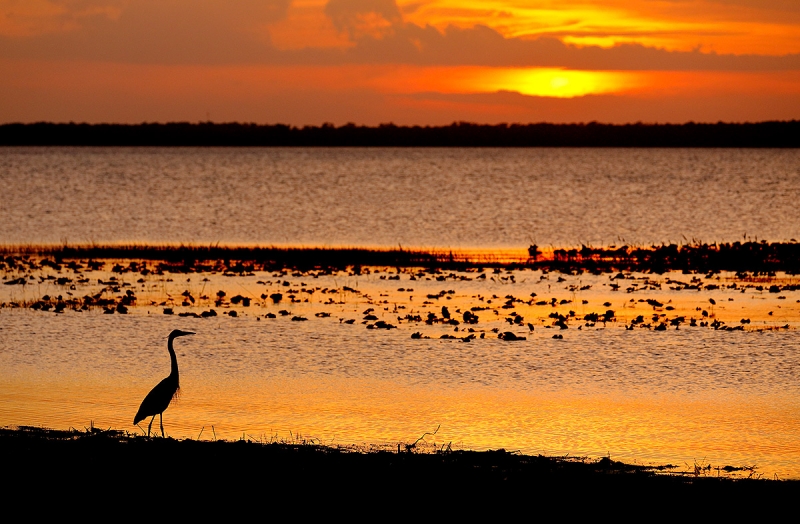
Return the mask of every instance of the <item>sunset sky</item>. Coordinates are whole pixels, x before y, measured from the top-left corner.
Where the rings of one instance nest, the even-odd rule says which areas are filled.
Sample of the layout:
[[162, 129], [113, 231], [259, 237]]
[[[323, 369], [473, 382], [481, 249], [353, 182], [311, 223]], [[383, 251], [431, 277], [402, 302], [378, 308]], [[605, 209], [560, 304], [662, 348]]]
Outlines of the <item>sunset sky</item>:
[[199, 121], [304, 124], [446, 124], [458, 120], [489, 123], [512, 122], [685, 122], [748, 121], [800, 119], [800, 1], [789, 0], [297, 0], [0, 0], [0, 122], [67, 121], [86, 122]]

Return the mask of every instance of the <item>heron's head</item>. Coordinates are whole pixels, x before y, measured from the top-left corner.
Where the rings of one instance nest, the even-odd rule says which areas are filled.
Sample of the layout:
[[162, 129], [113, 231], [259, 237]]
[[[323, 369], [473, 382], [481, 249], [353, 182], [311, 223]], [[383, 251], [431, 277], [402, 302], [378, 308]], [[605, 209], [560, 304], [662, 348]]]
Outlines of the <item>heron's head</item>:
[[184, 331], [180, 330], [177, 329], [172, 331], [169, 335], [168, 339], [173, 339], [178, 337], [196, 334], [193, 332]]

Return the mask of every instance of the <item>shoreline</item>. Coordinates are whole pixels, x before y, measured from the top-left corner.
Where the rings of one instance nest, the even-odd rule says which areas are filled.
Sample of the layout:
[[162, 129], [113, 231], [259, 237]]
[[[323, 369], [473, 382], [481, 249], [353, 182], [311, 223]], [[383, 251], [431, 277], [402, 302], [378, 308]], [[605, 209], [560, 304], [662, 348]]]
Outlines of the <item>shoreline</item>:
[[516, 250], [481, 251], [409, 248], [317, 247], [298, 247], [179, 244], [118, 244], [0, 245], [0, 257], [6, 257], [2, 264], [14, 267], [14, 258], [42, 257], [47, 265], [59, 266], [66, 260], [88, 259], [111, 260], [138, 260], [161, 262], [161, 269], [170, 272], [190, 272], [223, 271], [242, 272], [260, 269], [268, 271], [285, 268], [306, 269], [340, 269], [373, 266], [405, 268], [476, 269], [486, 268], [509, 269], [530, 269], [568, 273], [577, 272], [606, 273], [624, 271], [659, 273], [670, 271], [701, 273], [725, 271], [764, 273], [780, 271], [792, 274], [800, 274], [800, 243], [793, 240], [785, 242], [749, 241], [745, 242], [668, 244], [645, 246], [620, 246], [541, 249], [535, 245]]
[[185, 470], [202, 469], [205, 475], [237, 475], [241, 480], [255, 477], [258, 471], [271, 471], [271, 475], [282, 483], [316, 476], [318, 482], [347, 482], [352, 489], [365, 489], [378, 482], [393, 486], [410, 485], [416, 480], [426, 478], [436, 482], [445, 482], [452, 487], [501, 487], [520, 488], [553, 486], [590, 489], [610, 486], [643, 492], [658, 492], [662, 494], [776, 493], [793, 492], [800, 486], [799, 479], [765, 479], [754, 468], [725, 466], [715, 468], [695, 465], [694, 470], [678, 471], [675, 465], [652, 465], [628, 464], [605, 457], [598, 459], [528, 455], [502, 449], [483, 451], [445, 449], [419, 452], [414, 443], [399, 445], [397, 449], [358, 449], [348, 446], [331, 446], [314, 443], [260, 442], [248, 438], [236, 441], [177, 439], [135, 435], [122, 431], [93, 428], [62, 430], [25, 426], [0, 428], [0, 453], [11, 472], [19, 474], [34, 470], [38, 476], [57, 475], [102, 459], [105, 468], [131, 469], [143, 460], [155, 463], [170, 462], [173, 467]]

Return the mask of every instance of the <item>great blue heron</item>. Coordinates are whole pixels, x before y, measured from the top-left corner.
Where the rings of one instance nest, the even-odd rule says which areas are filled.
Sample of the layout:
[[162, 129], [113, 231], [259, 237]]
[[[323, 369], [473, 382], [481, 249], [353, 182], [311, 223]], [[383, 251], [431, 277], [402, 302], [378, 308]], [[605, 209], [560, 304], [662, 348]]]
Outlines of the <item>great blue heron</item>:
[[168, 349], [171, 361], [171, 373], [155, 386], [147, 395], [142, 402], [135, 416], [133, 423], [137, 424], [148, 416], [152, 416], [148, 429], [148, 438], [150, 435], [152, 424], [156, 415], [160, 416], [160, 426], [164, 438], [163, 413], [167, 408], [172, 400], [176, 395], [180, 387], [179, 382], [179, 371], [175, 352], [173, 348], [173, 342], [175, 338], [187, 335], [193, 335], [193, 332], [174, 330], [168, 335]]

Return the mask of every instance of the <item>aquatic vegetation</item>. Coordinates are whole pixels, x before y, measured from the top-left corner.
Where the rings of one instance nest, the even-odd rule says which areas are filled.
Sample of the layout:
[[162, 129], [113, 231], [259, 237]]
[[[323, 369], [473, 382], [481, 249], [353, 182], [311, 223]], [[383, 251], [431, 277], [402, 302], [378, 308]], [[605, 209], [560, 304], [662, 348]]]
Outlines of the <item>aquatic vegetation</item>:
[[[36, 325], [35, 331], [56, 333], [35, 351], [46, 348], [49, 370], [82, 370], [83, 350], [72, 361], [61, 354], [58, 343], [64, 332], [79, 333], [89, 324], [101, 331], [123, 327], [129, 334], [157, 326], [203, 332], [203, 350], [179, 357], [221, 385], [238, 373], [255, 373], [258, 392], [238, 392], [248, 403], [256, 399], [270, 410], [270, 372], [285, 376], [297, 372], [351, 384], [356, 380], [411, 380], [427, 393], [431, 387], [524, 391], [578, 389], [578, 395], [617, 394], [625, 398], [648, 390], [667, 397], [675, 392], [707, 398], [720, 390], [740, 391], [745, 401], [704, 411], [698, 427], [690, 424], [684, 431], [705, 433], [709, 423], [718, 431], [747, 403], [765, 393], [762, 381], [790, 392], [795, 377], [791, 331], [800, 327], [798, 277], [785, 271], [730, 271], [686, 272], [551, 270], [538, 264], [553, 262], [550, 252], [533, 263], [449, 266], [285, 266], [236, 258], [172, 260], [138, 258], [62, 257], [29, 253], [6, 253], [0, 262], [0, 312], [7, 326]], [[586, 453], [586, 444], [554, 442], [538, 415], [505, 436], [490, 428], [472, 441], [481, 446], [522, 442], [527, 453], [536, 453], [544, 440], [551, 449]], [[303, 416], [300, 427], [324, 428], [323, 438], [335, 436], [350, 445], [364, 434], [365, 445], [375, 445], [376, 427], [347, 426], [348, 437], [314, 419], [316, 396], [306, 414], [281, 412], [279, 425]], [[208, 422], [206, 398], [225, 399], [225, 394], [194, 391], [199, 405], [173, 415], [175, 435], [195, 437]], [[236, 426], [270, 430], [257, 410], [243, 418], [237, 400], [229, 399]], [[797, 466], [777, 465], [768, 453], [757, 456], [769, 474], [794, 475]], [[138, 362], [138, 348], [118, 347], [106, 372], [129, 360]], [[34, 360], [23, 348], [13, 347], [6, 357], [17, 370]], [[782, 405], [774, 414], [784, 420], [779, 439], [791, 430], [792, 405]], [[152, 381], [150, 373], [139, 390], [130, 394], [133, 412]], [[463, 406], [487, 418], [498, 409], [487, 399], [487, 407]], [[221, 333], [235, 334], [235, 343], [217, 350]], [[336, 405], [332, 410], [350, 423], [353, 410]], [[532, 416], [505, 405], [512, 418], [526, 421]], [[342, 387], [315, 393], [324, 403]], [[625, 406], [622, 412], [635, 418], [642, 406]], [[578, 409], [588, 417], [599, 411], [583, 404]], [[13, 326], [14, 340], [25, 340], [26, 333]], [[373, 399], [385, 406], [400, 402], [379, 396]], [[675, 451], [659, 451], [664, 461], [674, 460]], [[631, 443], [628, 456], [646, 456]], [[597, 419], [577, 417], [596, 428]], [[212, 418], [219, 436], [222, 421]], [[405, 421], [408, 413], [391, 415]], [[127, 415], [117, 428], [130, 423]]]
[[[0, 307], [22, 307], [43, 312], [102, 310], [106, 314], [125, 314], [157, 308], [160, 314], [199, 318], [256, 314], [267, 319], [288, 315], [294, 322], [330, 319], [347, 324], [356, 323], [354, 318], [315, 309], [315, 304], [348, 308], [366, 307], [360, 318], [367, 329], [394, 329], [405, 324], [427, 326], [435, 331], [425, 335], [469, 341], [490, 331], [502, 340], [522, 340], [538, 326], [559, 329], [599, 329], [618, 325], [662, 331], [683, 326], [732, 331], [788, 328], [799, 320], [793, 308], [782, 306], [788, 294], [800, 290], [800, 282], [791, 273], [770, 271], [721, 271], [695, 272], [670, 270], [662, 273], [624, 269], [602, 272], [571, 269], [567, 264], [607, 263], [621, 265], [623, 257], [658, 256], [659, 250], [614, 250], [614, 259], [605, 260], [608, 251], [585, 249], [567, 261], [556, 250], [551, 258], [543, 257], [526, 264], [512, 263], [485, 267], [462, 261], [459, 268], [441, 267], [438, 262], [427, 266], [407, 266], [397, 263], [390, 266], [345, 265], [341, 268], [313, 263], [321, 252], [310, 250], [219, 248], [220, 259], [204, 259], [212, 253], [200, 248], [174, 246], [170, 248], [87, 248], [89, 257], [65, 258], [61, 252], [55, 255], [9, 254], [0, 258]], [[717, 302], [708, 292], [729, 303], [744, 295], [766, 298], [766, 302], [730, 305]], [[292, 257], [307, 256], [307, 267], [278, 264], [278, 253]], [[691, 257], [696, 250], [707, 251], [707, 245], [666, 250], [673, 255]], [[108, 259], [125, 251], [146, 257], [158, 255], [163, 258]], [[237, 260], [231, 255], [253, 255], [269, 253], [269, 260]], [[360, 251], [322, 250], [337, 257], [355, 257]], [[769, 260], [778, 249], [760, 243]], [[381, 259], [393, 252], [365, 250]], [[498, 285], [507, 289], [502, 296], [492, 292]], [[420, 289], [393, 284], [401, 279]], [[463, 337], [441, 331], [467, 331]], [[230, 291], [231, 278], [236, 280], [235, 293]], [[716, 253], [730, 248], [724, 244], [712, 252]], [[621, 301], [618, 293], [632, 296]], [[437, 254], [426, 253], [430, 262]]]
[[[534, 245], [523, 255], [478, 253], [414, 249], [320, 248], [261, 246], [179, 245], [104, 245], [0, 246], [0, 267], [16, 268], [38, 264], [56, 269], [62, 266], [73, 267], [81, 258], [90, 266], [104, 260], [128, 260], [127, 266], [115, 265], [112, 271], [119, 273], [139, 270], [140, 261], [154, 262], [151, 272], [192, 272], [217, 271], [232, 274], [244, 274], [257, 270], [272, 271], [286, 268], [331, 270], [348, 268], [354, 274], [361, 274], [362, 268], [372, 266], [460, 270], [533, 268], [564, 273], [636, 271], [660, 274], [670, 270], [692, 273], [738, 272], [742, 278], [767, 276], [777, 271], [800, 274], [800, 242], [785, 242], [750, 241], [727, 243], [696, 243], [642, 246], [560, 248], [542, 252]], [[674, 281], [678, 285], [691, 288], [691, 284]]]

